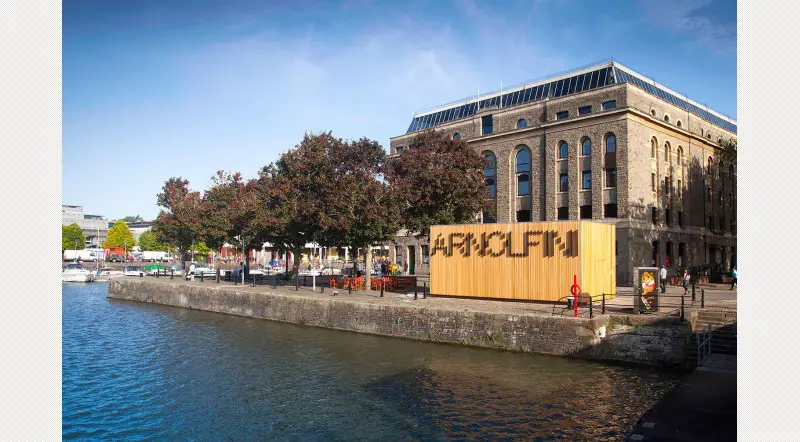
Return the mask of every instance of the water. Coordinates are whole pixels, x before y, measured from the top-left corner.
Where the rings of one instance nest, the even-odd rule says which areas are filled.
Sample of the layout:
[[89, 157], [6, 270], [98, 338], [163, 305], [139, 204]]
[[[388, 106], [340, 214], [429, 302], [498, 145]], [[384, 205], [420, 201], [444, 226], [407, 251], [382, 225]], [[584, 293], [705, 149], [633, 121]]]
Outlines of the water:
[[619, 440], [654, 402], [675, 384], [675, 376], [660, 371], [607, 365], [559, 358], [409, 341], [327, 330], [169, 307], [106, 299], [108, 284], [63, 284], [62, 434], [65, 439], [164, 439], [221, 440], [263, 439], [332, 441], [339, 440], [553, 439], [574, 440]]

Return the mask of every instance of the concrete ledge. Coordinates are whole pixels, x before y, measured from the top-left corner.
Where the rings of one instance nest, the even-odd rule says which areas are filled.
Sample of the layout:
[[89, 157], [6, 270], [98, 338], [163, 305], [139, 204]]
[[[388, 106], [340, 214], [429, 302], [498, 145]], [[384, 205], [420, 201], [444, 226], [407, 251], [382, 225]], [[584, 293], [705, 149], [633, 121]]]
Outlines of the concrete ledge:
[[109, 298], [159, 304], [341, 330], [426, 341], [524, 352], [607, 360], [672, 367], [682, 364], [688, 326], [670, 324], [657, 326], [663, 336], [648, 334], [642, 337], [623, 327], [655, 329], [651, 327], [615, 326], [606, 331], [610, 316], [604, 315], [589, 319], [529, 313], [514, 314], [500, 309], [476, 309], [469, 301], [443, 308], [405, 300], [351, 295], [335, 297], [307, 292], [290, 292], [282, 288], [192, 284], [181, 281], [132, 278], [118, 278], [109, 283]]

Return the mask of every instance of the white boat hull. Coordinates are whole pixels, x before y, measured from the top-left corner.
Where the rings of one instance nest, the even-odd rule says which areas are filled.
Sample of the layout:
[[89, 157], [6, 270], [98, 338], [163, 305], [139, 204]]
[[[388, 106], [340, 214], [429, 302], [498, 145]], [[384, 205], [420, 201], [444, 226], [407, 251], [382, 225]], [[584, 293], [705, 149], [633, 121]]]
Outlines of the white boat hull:
[[95, 279], [94, 275], [90, 274], [81, 274], [73, 273], [71, 274], [62, 274], [62, 282], [79, 282], [83, 283], [90, 282], [94, 281]]

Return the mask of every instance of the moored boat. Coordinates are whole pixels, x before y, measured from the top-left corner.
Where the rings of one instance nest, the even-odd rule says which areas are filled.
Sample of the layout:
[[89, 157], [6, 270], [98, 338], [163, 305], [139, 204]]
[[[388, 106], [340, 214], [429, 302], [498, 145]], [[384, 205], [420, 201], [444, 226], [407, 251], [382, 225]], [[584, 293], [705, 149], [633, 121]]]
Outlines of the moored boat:
[[86, 269], [79, 263], [73, 263], [65, 266], [62, 272], [62, 282], [91, 282], [96, 280], [95, 273]]

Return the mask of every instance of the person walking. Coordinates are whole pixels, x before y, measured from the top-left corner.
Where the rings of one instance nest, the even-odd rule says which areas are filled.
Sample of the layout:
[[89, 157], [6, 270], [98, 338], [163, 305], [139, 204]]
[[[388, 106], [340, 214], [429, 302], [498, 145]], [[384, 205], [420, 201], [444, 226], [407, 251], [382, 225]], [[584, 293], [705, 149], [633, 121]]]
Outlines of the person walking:
[[380, 268], [381, 276], [386, 276], [388, 271], [388, 268], [387, 263], [384, 259], [382, 262], [381, 260]]
[[684, 290], [684, 296], [688, 295], [688, 291], [690, 283], [690, 276], [687, 268], [686, 270], [685, 268], [684, 273], [682, 278], [682, 282]]
[[194, 281], [195, 271], [195, 264], [192, 262], [189, 267], [188, 272], [187, 279], [191, 281]]
[[409, 262], [405, 261], [403, 263], [403, 276], [407, 276], [408, 274], [408, 263]]
[[732, 281], [730, 290], [733, 290], [734, 286], [737, 285], [737, 269], [735, 266], [732, 272]]
[[664, 265], [662, 264], [660, 272], [660, 277], [661, 287], [662, 293], [666, 293], [667, 272], [667, 271]]

